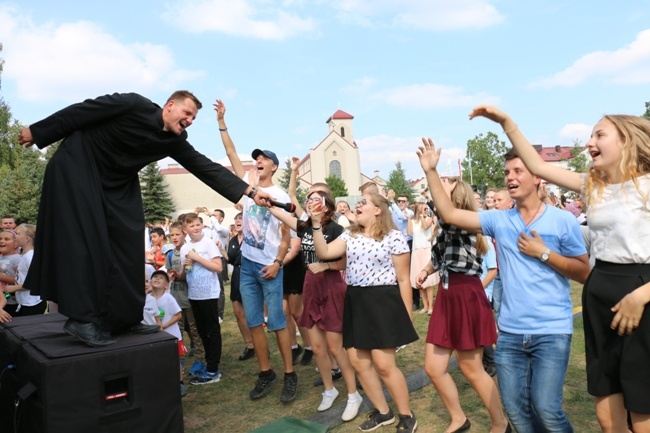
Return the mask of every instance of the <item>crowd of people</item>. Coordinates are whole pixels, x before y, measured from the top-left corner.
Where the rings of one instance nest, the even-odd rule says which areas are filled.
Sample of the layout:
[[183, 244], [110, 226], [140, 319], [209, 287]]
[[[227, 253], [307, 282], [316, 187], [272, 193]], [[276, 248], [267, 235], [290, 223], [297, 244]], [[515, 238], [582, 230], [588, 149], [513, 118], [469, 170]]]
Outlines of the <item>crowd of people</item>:
[[[414, 432], [418, 425], [410, 404], [406, 380], [396, 361], [397, 351], [420, 338], [413, 326], [413, 313], [430, 315], [424, 354], [424, 368], [449, 414], [448, 433], [466, 432], [471, 426], [448, 368], [452, 355], [490, 414], [490, 432], [573, 432], [571, 422], [563, 407], [563, 387], [569, 359], [573, 329], [570, 279], [585, 284], [583, 296], [588, 390], [596, 399], [596, 413], [603, 432], [650, 432], [650, 407], [644, 393], [650, 388], [650, 325], [645, 306], [650, 300], [650, 252], [644, 243], [650, 238], [650, 121], [636, 116], [606, 116], [595, 126], [587, 147], [593, 161], [586, 174], [574, 173], [544, 162], [508, 115], [492, 106], [477, 106], [469, 117], [484, 117], [500, 124], [513, 146], [504, 157], [505, 188], [489, 188], [482, 194], [458, 178], [441, 176], [437, 168], [441, 151], [430, 138], [423, 138], [417, 153], [429, 187], [419, 197], [387, 191], [370, 182], [360, 187], [360, 199], [352, 210], [346, 201], [335, 202], [327, 183], [312, 184], [303, 203], [297, 199], [297, 157], [293, 161], [288, 192], [272, 183], [280, 162], [273, 150], [253, 150], [254, 168], [245, 171], [225, 122], [226, 106], [218, 99], [214, 105], [221, 138], [235, 175], [247, 185], [232, 225], [224, 221], [224, 211], [201, 208], [146, 230], [144, 332], [162, 329], [178, 338], [180, 360], [187, 357], [182, 331], [186, 331], [194, 362], [187, 370], [192, 386], [221, 381], [222, 331], [225, 283], [230, 280], [230, 298], [244, 348], [238, 360], [257, 359], [259, 373], [249, 397], [255, 401], [269, 394], [280, 377], [271, 364], [267, 333], [274, 333], [282, 361], [282, 403], [296, 399], [299, 379], [293, 365], [316, 363], [324, 390], [317, 411], [329, 410], [340, 394], [333, 381], [343, 377], [348, 397], [342, 421], [356, 419], [365, 394], [373, 407], [358, 428], [367, 432], [397, 422], [397, 432]], [[27, 223], [16, 227], [12, 217], [5, 216], [0, 235], [0, 281], [5, 295], [0, 300], [0, 322], [22, 315], [45, 313], [47, 302], [23, 287], [33, 253], [36, 227]], [[559, 196], [546, 190], [546, 181], [573, 192]], [[267, 198], [296, 205], [293, 213], [271, 205]], [[186, 395], [184, 364], [180, 365], [181, 395]], [[385, 386], [396, 407], [396, 414], [388, 403], [381, 387]], [[99, 336], [88, 345], [111, 344]]]

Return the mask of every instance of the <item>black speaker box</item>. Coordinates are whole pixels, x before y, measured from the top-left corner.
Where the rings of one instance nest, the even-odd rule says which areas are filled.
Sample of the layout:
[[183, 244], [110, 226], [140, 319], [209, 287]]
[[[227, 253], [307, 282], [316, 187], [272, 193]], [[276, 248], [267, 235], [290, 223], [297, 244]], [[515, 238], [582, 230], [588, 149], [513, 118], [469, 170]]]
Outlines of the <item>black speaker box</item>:
[[102, 348], [89, 348], [63, 332], [63, 328], [66, 318], [59, 314], [42, 315], [15, 318], [9, 323], [0, 325], [0, 432], [7, 433], [81, 433], [136, 432], [140, 433], [183, 432], [183, 419], [179, 385], [180, 371], [177, 340], [166, 332], [144, 335], [127, 334], [118, 336], [116, 344]]

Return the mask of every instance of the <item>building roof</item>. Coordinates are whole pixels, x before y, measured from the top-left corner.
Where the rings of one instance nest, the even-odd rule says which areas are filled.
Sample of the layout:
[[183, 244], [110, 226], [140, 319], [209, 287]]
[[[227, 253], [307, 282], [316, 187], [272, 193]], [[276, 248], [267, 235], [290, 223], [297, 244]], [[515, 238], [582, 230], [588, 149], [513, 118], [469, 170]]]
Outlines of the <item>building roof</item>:
[[354, 116], [339, 109], [331, 116], [326, 120], [326, 123], [330, 123], [332, 119], [354, 119]]
[[540, 145], [534, 145], [535, 148], [545, 162], [557, 162], [573, 158], [571, 151], [572, 147], [562, 146], [547, 147], [543, 147]]

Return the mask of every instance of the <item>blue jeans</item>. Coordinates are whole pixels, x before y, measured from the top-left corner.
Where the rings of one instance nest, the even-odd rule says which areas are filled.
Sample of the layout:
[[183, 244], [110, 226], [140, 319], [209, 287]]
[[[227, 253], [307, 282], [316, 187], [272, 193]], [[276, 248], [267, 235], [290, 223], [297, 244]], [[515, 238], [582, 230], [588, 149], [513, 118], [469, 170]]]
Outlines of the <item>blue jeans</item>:
[[567, 368], [571, 345], [571, 334], [528, 335], [512, 334], [501, 331], [498, 337], [495, 360], [497, 371], [499, 387], [505, 410], [512, 425], [518, 433], [561, 432], [573, 432], [573, 428], [562, 408], [563, 398], [563, 386]]
[[286, 317], [283, 310], [283, 269], [280, 269], [275, 278], [267, 280], [260, 277], [260, 270], [265, 266], [242, 257], [242, 263], [240, 273], [240, 291], [248, 327], [251, 328], [262, 325], [264, 321], [264, 304], [266, 303], [268, 318], [268, 330], [273, 331], [281, 330], [286, 327]]

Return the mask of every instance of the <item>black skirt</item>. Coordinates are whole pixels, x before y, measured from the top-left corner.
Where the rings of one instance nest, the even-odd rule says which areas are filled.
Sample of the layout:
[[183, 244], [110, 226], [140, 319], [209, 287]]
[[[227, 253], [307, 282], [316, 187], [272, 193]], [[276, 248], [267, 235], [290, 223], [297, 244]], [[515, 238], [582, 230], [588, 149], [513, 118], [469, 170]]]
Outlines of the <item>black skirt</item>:
[[609, 327], [615, 314], [611, 310], [624, 296], [650, 281], [650, 264], [614, 264], [597, 260], [596, 264], [584, 286], [583, 293], [583, 311], [585, 338], [588, 392], [594, 396], [601, 397], [619, 393], [623, 393], [625, 408], [629, 411], [642, 414], [650, 414], [650, 400], [648, 396], [650, 384], [650, 310], [646, 305], [638, 327], [630, 335], [620, 336]]
[[347, 348], [352, 347], [365, 350], [395, 348], [417, 341], [418, 337], [400, 294], [399, 288], [396, 284], [389, 286], [372, 286], [366, 287], [348, 286], [345, 298], [343, 325], [343, 346]]

